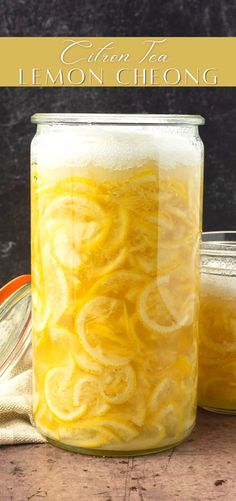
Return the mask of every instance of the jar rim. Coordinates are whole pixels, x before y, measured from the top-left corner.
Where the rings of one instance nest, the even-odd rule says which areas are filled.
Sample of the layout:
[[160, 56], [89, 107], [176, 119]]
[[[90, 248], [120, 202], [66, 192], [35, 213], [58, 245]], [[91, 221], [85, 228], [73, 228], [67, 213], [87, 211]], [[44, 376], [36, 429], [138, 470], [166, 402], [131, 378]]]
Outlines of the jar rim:
[[236, 231], [214, 231], [210, 232], [203, 232], [202, 236], [201, 255], [201, 273], [232, 276], [236, 276]]
[[202, 125], [205, 123], [205, 119], [200, 115], [163, 114], [125, 114], [87, 113], [37, 113], [31, 116], [31, 122], [37, 124], [90, 124], [107, 125], [105, 124], [114, 125], [187, 125]]

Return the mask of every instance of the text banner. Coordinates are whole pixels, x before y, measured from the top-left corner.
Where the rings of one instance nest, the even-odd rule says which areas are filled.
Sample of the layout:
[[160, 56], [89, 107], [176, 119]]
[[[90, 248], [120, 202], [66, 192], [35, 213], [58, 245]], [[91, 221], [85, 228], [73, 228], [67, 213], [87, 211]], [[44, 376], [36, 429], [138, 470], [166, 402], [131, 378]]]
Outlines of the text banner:
[[0, 81], [0, 86], [39, 87], [80, 87], [84, 86], [95, 87], [199, 87], [236, 86], [236, 67], [235, 63], [236, 45], [236, 37], [204, 37], [200, 38], [172, 37], [123, 37], [119, 38], [97, 37], [46, 37], [42, 38], [34, 37], [30, 38], [2, 37], [0, 41], [1, 60]]

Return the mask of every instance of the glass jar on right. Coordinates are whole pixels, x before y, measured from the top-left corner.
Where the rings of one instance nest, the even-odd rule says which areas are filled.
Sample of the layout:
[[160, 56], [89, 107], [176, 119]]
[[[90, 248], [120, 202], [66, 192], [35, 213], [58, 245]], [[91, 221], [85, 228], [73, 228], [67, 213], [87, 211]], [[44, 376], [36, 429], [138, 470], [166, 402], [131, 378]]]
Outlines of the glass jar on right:
[[200, 320], [199, 325], [199, 369], [198, 400], [199, 406], [207, 410], [220, 413], [236, 414], [236, 231], [234, 232], [213, 232], [203, 233], [201, 264]]

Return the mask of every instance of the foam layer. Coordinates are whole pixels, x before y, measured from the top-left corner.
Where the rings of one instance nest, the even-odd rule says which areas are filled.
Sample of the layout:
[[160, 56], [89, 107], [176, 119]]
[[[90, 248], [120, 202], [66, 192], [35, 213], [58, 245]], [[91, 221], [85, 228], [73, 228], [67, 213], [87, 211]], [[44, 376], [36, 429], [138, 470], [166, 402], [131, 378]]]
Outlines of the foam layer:
[[236, 278], [233, 276], [219, 275], [209, 274], [203, 273], [201, 277], [201, 288], [203, 293], [209, 295], [213, 295], [219, 297], [219, 298], [225, 296], [233, 298], [236, 294]]
[[200, 140], [191, 136], [183, 136], [169, 132], [167, 127], [151, 127], [147, 128], [139, 127], [135, 128], [125, 127], [91, 126], [70, 127], [56, 130], [49, 129], [49, 133], [39, 133], [32, 142], [32, 162], [37, 163], [39, 168], [55, 169], [66, 166], [81, 167], [91, 164], [112, 169], [130, 168], [141, 165], [144, 161], [150, 159], [164, 168], [172, 168], [179, 165], [197, 166], [201, 163], [202, 149]]

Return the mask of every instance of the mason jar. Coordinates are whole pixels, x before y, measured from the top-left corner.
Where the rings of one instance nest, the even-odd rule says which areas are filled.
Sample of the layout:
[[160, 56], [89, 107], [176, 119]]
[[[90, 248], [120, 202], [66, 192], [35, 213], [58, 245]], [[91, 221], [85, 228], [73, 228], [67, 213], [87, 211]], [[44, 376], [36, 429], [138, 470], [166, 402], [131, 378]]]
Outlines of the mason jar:
[[214, 412], [230, 414], [236, 414], [236, 231], [232, 232], [211, 232], [203, 234], [202, 253], [201, 293], [200, 297], [199, 354], [199, 379], [198, 400], [201, 407]]
[[32, 142], [32, 275], [33, 321], [34, 415], [37, 428], [53, 444], [78, 452], [99, 455], [132, 455], [152, 453], [172, 447], [184, 440], [194, 427], [196, 411], [198, 306], [199, 292], [199, 244], [201, 231], [203, 148], [197, 126], [205, 122], [201, 116], [175, 115], [124, 115], [36, 114], [31, 121], [37, 125], [37, 132]]

